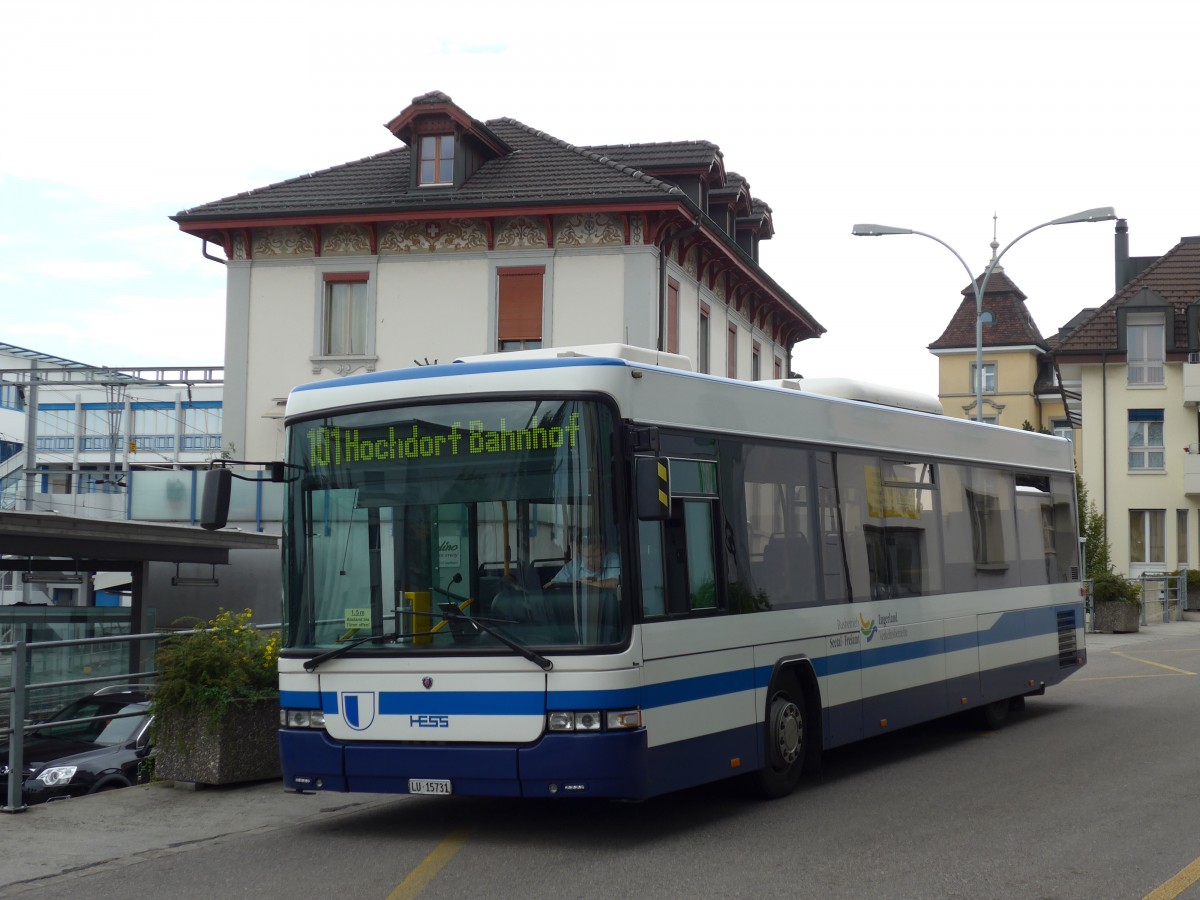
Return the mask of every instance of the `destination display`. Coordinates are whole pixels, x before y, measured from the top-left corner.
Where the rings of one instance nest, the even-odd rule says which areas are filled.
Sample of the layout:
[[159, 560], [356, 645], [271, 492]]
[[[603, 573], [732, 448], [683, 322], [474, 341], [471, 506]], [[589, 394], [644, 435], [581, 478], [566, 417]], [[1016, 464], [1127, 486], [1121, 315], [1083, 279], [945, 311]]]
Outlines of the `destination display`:
[[321, 426], [308, 431], [309, 464], [320, 467], [335, 467], [362, 463], [495, 455], [573, 449], [577, 447], [581, 428], [579, 412], [572, 412], [562, 425], [510, 428], [506, 419], [501, 416], [498, 428], [487, 428], [482, 420], [455, 421], [448, 426], [425, 422], [375, 427]]

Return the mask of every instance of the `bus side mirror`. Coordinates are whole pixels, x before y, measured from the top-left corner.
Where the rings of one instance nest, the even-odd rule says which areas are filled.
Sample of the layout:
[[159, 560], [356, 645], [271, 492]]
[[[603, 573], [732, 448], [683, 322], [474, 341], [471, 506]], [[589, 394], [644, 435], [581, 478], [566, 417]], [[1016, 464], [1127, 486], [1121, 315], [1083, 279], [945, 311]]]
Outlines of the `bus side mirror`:
[[671, 518], [671, 500], [669, 460], [665, 457], [637, 457], [635, 461], [636, 505], [638, 519], [644, 521], [665, 521]]
[[209, 470], [205, 474], [202, 496], [200, 526], [207, 530], [216, 530], [226, 527], [229, 509], [232, 478], [232, 471], [222, 468]]

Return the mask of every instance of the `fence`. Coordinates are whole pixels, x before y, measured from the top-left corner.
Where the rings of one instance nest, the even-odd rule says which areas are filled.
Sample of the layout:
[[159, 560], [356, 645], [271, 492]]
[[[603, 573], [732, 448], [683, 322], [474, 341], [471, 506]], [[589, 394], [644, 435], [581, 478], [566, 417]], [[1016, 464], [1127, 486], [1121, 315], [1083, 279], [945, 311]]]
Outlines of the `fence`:
[[[1151, 620], [1166, 623], [1182, 620], [1184, 612], [1200, 609], [1200, 605], [1194, 608], [1188, 605], [1187, 579], [1186, 573], [1145, 573], [1139, 578], [1126, 580], [1139, 586], [1141, 602], [1140, 624], [1147, 625]], [[1095, 627], [1093, 581], [1089, 579], [1084, 582], [1086, 591], [1085, 605], [1088, 621]]]
[[1180, 620], [1187, 603], [1186, 574], [1146, 573], [1140, 577], [1141, 597], [1141, 624], [1146, 625], [1152, 617], [1155, 621], [1167, 622]]
[[[24, 762], [23, 755], [25, 731], [31, 723], [56, 711], [71, 700], [104, 686], [152, 683], [157, 676], [154, 661], [159, 642], [170, 637], [191, 632], [160, 631], [155, 633], [34, 642], [18, 641], [0, 645], [0, 734], [7, 734], [9, 751], [7, 798], [0, 812], [18, 812], [23, 810]], [[102, 652], [111, 660], [113, 645], [129, 645], [120, 656], [124, 661], [123, 671], [91, 675], [92, 668], [84, 668], [82, 677], [38, 680], [49, 672], [69, 672], [79, 670], [77, 664], [80, 659], [92, 659], [97, 652]], [[59, 656], [58, 665], [37, 665], [40, 654], [50, 654]], [[279, 624], [253, 626], [259, 630], [279, 630]], [[148, 652], [142, 653], [142, 643], [150, 643]], [[108, 716], [76, 720], [84, 723]]]

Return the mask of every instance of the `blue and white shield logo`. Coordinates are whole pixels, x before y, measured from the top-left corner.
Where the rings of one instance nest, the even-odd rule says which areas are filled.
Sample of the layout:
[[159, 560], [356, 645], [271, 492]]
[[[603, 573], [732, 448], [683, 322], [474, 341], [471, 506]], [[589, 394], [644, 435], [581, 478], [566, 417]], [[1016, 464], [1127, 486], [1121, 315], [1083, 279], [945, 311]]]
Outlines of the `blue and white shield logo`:
[[361, 731], [369, 728], [374, 719], [376, 710], [375, 692], [341, 692], [341, 700], [344, 720], [352, 730]]

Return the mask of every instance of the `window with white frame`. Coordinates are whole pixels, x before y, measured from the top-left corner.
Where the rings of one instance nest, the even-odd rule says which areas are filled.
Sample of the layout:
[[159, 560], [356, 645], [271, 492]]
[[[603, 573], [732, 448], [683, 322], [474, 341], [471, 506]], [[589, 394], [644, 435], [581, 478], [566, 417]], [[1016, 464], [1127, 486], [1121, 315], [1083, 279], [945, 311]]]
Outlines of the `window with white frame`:
[[1073, 429], [1069, 419], [1052, 419], [1050, 428], [1051, 432], [1054, 436], [1062, 437], [1073, 441]]
[[1130, 565], [1165, 565], [1165, 510], [1130, 510]]
[[1177, 509], [1176, 521], [1177, 525], [1176, 532], [1176, 544], [1177, 568], [1183, 569], [1188, 567], [1189, 557], [1188, 525], [1189, 517], [1189, 509]]
[[325, 273], [322, 318], [321, 353], [325, 356], [360, 356], [367, 354], [368, 285], [369, 277], [367, 273]]
[[1130, 470], [1147, 471], [1162, 471], [1165, 467], [1164, 428], [1163, 409], [1130, 409], [1128, 413], [1128, 465]]
[[177, 415], [174, 403], [148, 402], [132, 403], [133, 429], [130, 439], [131, 449], [142, 451], [174, 450]]
[[1165, 332], [1162, 314], [1129, 314], [1126, 326], [1127, 372], [1129, 385], [1160, 385], [1164, 384]]
[[[982, 366], [983, 376], [982, 393], [996, 393], [996, 362], [986, 362]], [[978, 390], [978, 367], [976, 363], [971, 363], [970, 372], [971, 389], [973, 392]]]
[[51, 404], [39, 404], [36, 423], [36, 449], [47, 451], [68, 451], [74, 449], [78, 418], [75, 404], [49, 403]]
[[700, 311], [698, 345], [698, 371], [702, 373], [708, 373], [710, 365], [710, 307], [704, 303], [700, 303]]
[[82, 444], [81, 449], [85, 451], [107, 451], [120, 446], [123, 442], [124, 429], [123, 414], [123, 404], [113, 403], [85, 403], [83, 406], [84, 414]]
[[182, 450], [220, 450], [222, 431], [222, 401], [188, 401], [183, 404], [183, 421]]

